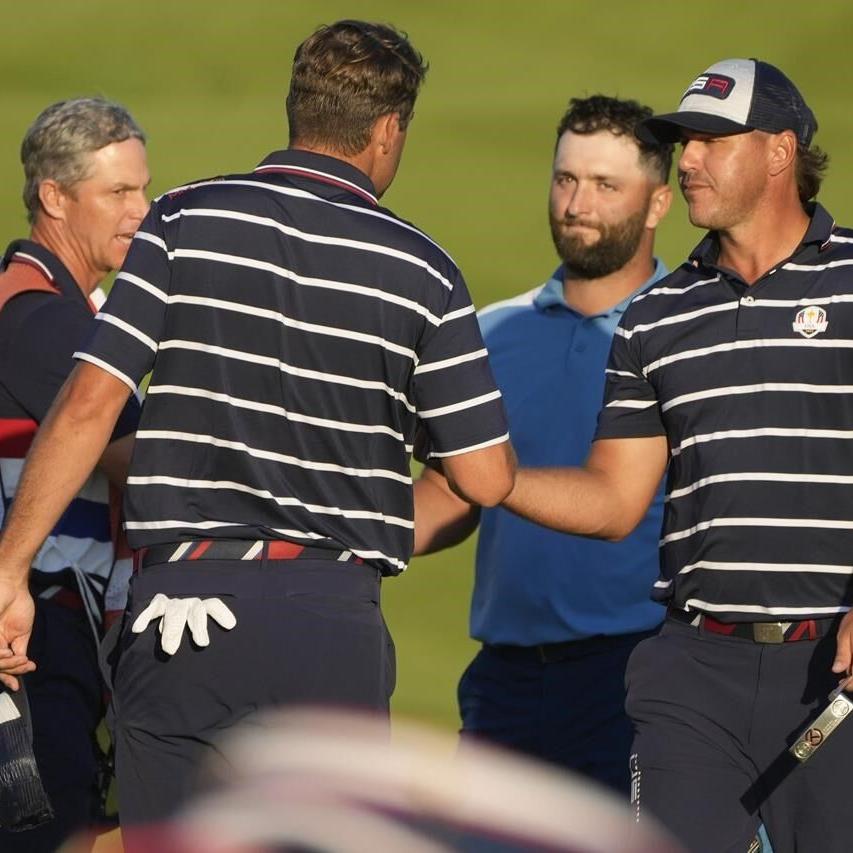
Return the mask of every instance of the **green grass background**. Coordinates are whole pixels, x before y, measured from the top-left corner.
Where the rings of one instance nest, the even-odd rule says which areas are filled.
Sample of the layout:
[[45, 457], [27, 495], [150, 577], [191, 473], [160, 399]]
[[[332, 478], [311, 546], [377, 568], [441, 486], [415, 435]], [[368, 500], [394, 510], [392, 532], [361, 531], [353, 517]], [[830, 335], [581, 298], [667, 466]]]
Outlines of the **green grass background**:
[[[283, 105], [294, 48], [316, 25], [345, 17], [383, 20], [403, 28], [431, 63], [399, 176], [384, 202], [425, 229], [448, 249], [464, 270], [477, 306], [512, 295], [543, 281], [556, 263], [547, 230], [545, 205], [555, 125], [569, 98], [600, 92], [643, 100], [658, 111], [674, 109], [686, 85], [710, 63], [729, 56], [757, 56], [778, 64], [797, 82], [820, 121], [818, 141], [833, 157], [822, 200], [841, 223], [852, 222], [853, 112], [847, 88], [853, 5], [849, 0], [805, 4], [719, 0], [691, 3], [567, 0], [563, 2], [437, 2], [406, 0], [290, 0], [151, 0], [126, 4], [96, 0], [1, 0], [3, 45], [0, 51], [0, 189], [0, 232], [8, 241], [26, 233], [18, 149], [25, 128], [46, 104], [74, 95], [101, 94], [126, 104], [148, 133], [153, 195], [189, 179], [249, 168], [287, 140]], [[473, 544], [414, 562], [406, 574], [384, 586], [386, 615], [398, 647], [398, 680], [394, 712], [456, 727], [455, 685], [475, 646], [467, 638], [467, 611], [472, 572]], [[679, 198], [659, 233], [658, 252], [672, 266], [698, 241]]]

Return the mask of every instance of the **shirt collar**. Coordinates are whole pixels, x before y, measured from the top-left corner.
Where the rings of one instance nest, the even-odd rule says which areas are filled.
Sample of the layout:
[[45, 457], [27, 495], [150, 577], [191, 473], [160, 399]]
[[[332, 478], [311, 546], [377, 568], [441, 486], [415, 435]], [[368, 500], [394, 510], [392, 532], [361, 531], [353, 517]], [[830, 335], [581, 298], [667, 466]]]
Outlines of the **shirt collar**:
[[37, 270], [65, 297], [79, 299], [88, 306], [90, 302], [64, 264], [47, 248], [31, 240], [21, 239], [10, 243], [2, 259], [2, 269], [15, 262], [24, 263]]
[[255, 174], [285, 174], [298, 177], [319, 184], [333, 187], [350, 193], [375, 206], [379, 204], [375, 188], [369, 177], [351, 164], [333, 157], [299, 149], [288, 149], [274, 152], [264, 159], [254, 170]]
[[[835, 222], [827, 210], [816, 201], [806, 206], [806, 210], [810, 216], [809, 225], [801, 243], [792, 256], [796, 256], [802, 249], [808, 246], [816, 246], [820, 250], [829, 243], [831, 235], [835, 227]], [[716, 232], [710, 230], [689, 255], [689, 260], [696, 266], [715, 267], [719, 253], [719, 239]]]
[[[534, 304], [540, 310], [556, 307], [560, 307], [570, 311], [574, 310], [566, 302], [564, 296], [564, 267], [562, 263], [555, 271], [551, 277], [542, 287], [539, 292], [534, 298]], [[660, 259], [655, 258], [655, 267], [650, 278], [618, 304], [595, 316], [607, 316], [614, 313], [622, 314], [636, 295], [650, 285], [668, 275], [668, 269]]]

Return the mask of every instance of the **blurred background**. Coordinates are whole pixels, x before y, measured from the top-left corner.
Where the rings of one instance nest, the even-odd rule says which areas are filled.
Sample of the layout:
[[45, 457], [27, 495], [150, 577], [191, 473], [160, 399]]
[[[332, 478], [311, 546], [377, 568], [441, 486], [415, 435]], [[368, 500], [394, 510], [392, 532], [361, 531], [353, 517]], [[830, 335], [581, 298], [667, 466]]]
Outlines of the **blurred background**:
[[[531, 288], [546, 279], [557, 264], [547, 227], [546, 200], [556, 124], [570, 97], [602, 93], [638, 99], [661, 111], [674, 109], [686, 85], [712, 62], [732, 56], [760, 57], [780, 66], [797, 84], [820, 122], [816, 142], [831, 154], [830, 172], [820, 199], [841, 224], [852, 225], [853, 113], [846, 89], [853, 10], [850, 0], [826, 0], [813, 6], [756, 0], [693, 2], [501, 0], [457, 2], [438, 0], [156, 0], [127, 4], [97, 0], [0, 0], [4, 13], [0, 73], [3, 126], [0, 147], [0, 243], [27, 235], [18, 147], [25, 130], [44, 106], [66, 97], [99, 94], [126, 104], [147, 132], [153, 196], [191, 179], [250, 169], [268, 153], [287, 144], [284, 101], [294, 47], [319, 24], [347, 17], [381, 20], [403, 29], [432, 65], [418, 104], [401, 170], [382, 202], [438, 240], [463, 268], [477, 307]], [[457, 549], [413, 562], [407, 573], [383, 586], [385, 613], [398, 647], [398, 682], [393, 712], [456, 729], [455, 683], [475, 650], [467, 635], [467, 613], [472, 574], [472, 540]], [[679, 198], [659, 232], [658, 254], [673, 268], [699, 240]]]

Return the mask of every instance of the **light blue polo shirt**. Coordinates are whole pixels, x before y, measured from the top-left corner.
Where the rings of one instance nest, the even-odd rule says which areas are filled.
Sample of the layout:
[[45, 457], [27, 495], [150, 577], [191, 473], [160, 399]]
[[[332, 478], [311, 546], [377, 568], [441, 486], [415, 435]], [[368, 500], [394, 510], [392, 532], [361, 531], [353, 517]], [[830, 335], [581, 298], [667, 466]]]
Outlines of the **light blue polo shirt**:
[[[501, 508], [482, 510], [470, 626], [472, 637], [488, 644], [532, 645], [650, 630], [663, 620], [664, 609], [650, 599], [650, 590], [659, 573], [658, 545], [663, 517], [663, 491], [661, 487], [649, 513], [634, 532], [622, 542], [612, 543], [554, 532], [523, 520]], [[561, 266], [545, 284], [521, 296], [485, 307], [478, 315], [490, 360], [509, 418], [510, 434], [522, 467], [581, 466], [589, 453], [603, 397], [605, 370], [612, 336], [634, 293], [608, 311], [592, 316], [581, 315], [566, 304], [563, 294], [563, 271]], [[637, 292], [659, 280], [669, 272], [657, 259], [653, 275]]]

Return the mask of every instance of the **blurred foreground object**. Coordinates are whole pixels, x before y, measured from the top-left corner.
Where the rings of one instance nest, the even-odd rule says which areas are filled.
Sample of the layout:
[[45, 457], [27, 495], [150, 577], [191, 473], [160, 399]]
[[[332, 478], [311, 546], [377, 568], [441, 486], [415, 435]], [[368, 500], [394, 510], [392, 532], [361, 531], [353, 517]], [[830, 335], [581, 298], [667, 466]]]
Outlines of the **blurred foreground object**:
[[571, 851], [577, 853], [678, 853], [683, 850], [648, 822], [635, 824], [626, 804], [589, 782], [486, 745], [466, 744], [454, 754], [457, 738], [411, 724], [395, 724], [393, 740], [389, 739], [386, 721], [364, 716], [311, 709], [285, 712], [260, 719], [262, 725], [247, 726], [224, 742], [219, 760], [208, 766], [206, 778], [213, 790], [199, 798], [170, 825], [125, 834], [126, 850], [156, 850], [168, 853], [234, 853], [238, 851], [306, 850], [351, 853], [358, 851], [404, 851], [430, 853], [445, 851]]
[[28, 700], [22, 678], [21, 685], [16, 693], [4, 688], [0, 694], [0, 827], [15, 831], [23, 831], [39, 825], [53, 817], [53, 810], [43, 787], [33, 751], [33, 739]]

